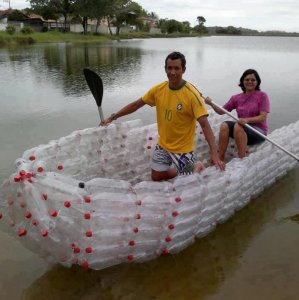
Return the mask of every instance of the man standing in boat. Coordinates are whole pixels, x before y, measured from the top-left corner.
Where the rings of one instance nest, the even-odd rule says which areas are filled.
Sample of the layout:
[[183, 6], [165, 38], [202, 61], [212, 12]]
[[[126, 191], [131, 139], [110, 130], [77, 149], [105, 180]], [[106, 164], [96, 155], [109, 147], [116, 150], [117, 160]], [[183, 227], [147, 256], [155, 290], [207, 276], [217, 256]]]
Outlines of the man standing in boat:
[[157, 181], [165, 180], [173, 178], [179, 174], [186, 174], [201, 170], [204, 166], [199, 162], [195, 164], [194, 159], [194, 139], [197, 120], [200, 125], [210, 149], [211, 163], [223, 171], [226, 165], [219, 159], [214, 135], [207, 118], [208, 114], [203, 100], [197, 89], [191, 84], [183, 79], [183, 75], [186, 69], [186, 60], [184, 55], [179, 52], [172, 52], [165, 58], [165, 71], [169, 80], [154, 86], [143, 96], [137, 100], [127, 105], [114, 114], [102, 121], [99, 125], [106, 125], [121, 117], [132, 113], [139, 109], [145, 105], [156, 106], [157, 120], [159, 139], [154, 151], [152, 161], [152, 180]]

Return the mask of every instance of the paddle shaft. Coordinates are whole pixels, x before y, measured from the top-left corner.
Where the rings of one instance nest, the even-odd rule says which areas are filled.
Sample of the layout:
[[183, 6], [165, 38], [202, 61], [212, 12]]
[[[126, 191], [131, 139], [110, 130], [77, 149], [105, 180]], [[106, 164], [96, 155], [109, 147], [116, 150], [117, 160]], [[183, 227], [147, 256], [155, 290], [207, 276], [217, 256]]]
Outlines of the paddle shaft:
[[[298, 157], [294, 154], [290, 152], [286, 149], [272, 140], [262, 133], [251, 126], [247, 124], [244, 124], [244, 126], [257, 134], [277, 147], [295, 159], [299, 162], [299, 157]], [[226, 114], [232, 118], [237, 121], [239, 121], [239, 119], [228, 111], [214, 102], [212, 101], [211, 100], [211, 104], [220, 109]]]
[[103, 111], [101, 106], [98, 106], [99, 116], [100, 114], [100, 120], [103, 121], [104, 119]]

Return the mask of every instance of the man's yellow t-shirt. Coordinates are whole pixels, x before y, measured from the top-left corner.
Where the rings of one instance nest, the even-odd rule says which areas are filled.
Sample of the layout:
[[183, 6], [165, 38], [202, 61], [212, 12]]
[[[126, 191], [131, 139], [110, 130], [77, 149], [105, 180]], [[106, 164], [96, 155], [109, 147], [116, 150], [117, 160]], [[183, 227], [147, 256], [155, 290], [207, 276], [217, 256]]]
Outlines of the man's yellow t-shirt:
[[142, 98], [145, 103], [151, 106], [156, 106], [157, 120], [159, 137], [158, 144], [167, 151], [174, 153], [186, 153], [194, 150], [194, 141], [196, 125], [196, 120], [201, 117], [208, 115], [203, 99], [197, 89], [191, 84], [185, 81], [179, 88], [175, 89], [170, 88], [168, 81], [166, 81], [151, 88]]

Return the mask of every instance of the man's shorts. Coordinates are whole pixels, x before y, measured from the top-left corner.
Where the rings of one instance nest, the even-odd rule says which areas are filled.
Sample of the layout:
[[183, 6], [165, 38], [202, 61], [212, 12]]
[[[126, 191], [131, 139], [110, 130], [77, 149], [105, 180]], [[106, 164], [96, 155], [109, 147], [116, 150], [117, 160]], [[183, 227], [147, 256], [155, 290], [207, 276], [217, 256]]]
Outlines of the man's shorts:
[[[253, 145], [258, 144], [264, 141], [265, 141], [265, 139], [251, 130], [244, 126], [243, 128], [245, 132], [247, 135], [248, 140], [247, 145]], [[235, 121], [225, 121], [229, 128], [229, 136], [232, 138], [234, 138], [234, 127], [236, 123]], [[252, 127], [260, 132], [265, 135], [265, 134], [260, 128], [253, 126]]]
[[178, 174], [183, 175], [190, 174], [194, 172], [194, 154], [193, 152], [177, 154], [178, 153], [172, 153], [167, 151], [158, 145], [156, 145], [153, 155], [151, 167], [154, 171], [163, 172], [168, 171], [173, 164], [176, 168]]

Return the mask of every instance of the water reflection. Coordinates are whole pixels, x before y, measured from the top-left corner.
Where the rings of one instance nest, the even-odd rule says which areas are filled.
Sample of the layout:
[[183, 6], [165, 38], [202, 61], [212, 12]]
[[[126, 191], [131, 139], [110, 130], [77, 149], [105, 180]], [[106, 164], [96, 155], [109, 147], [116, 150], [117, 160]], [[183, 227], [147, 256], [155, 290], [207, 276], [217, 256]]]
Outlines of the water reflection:
[[140, 48], [116, 47], [112, 44], [98, 45], [97, 44], [91, 45], [90, 44], [76, 45], [62, 43], [60, 44], [34, 46], [17, 50], [1, 51], [0, 60], [6, 63], [6, 67], [10, 69], [10, 72], [17, 72], [20, 65], [23, 68], [30, 63], [30, 76], [39, 80], [49, 81], [64, 91], [65, 96], [71, 96], [80, 97], [88, 92], [88, 88], [84, 80], [82, 73], [83, 68], [89, 67], [97, 72], [103, 77], [103, 81], [110, 84], [122, 78], [126, 78], [131, 74], [134, 69], [136, 73], [141, 65], [141, 55], [142, 51]]
[[[204, 299], [208, 296], [217, 294], [225, 280], [229, 279], [239, 267], [239, 263], [245, 251], [250, 248], [254, 238], [261, 233], [271, 220], [275, 219], [275, 215], [292, 201], [296, 188], [296, 177], [293, 171], [289, 174], [239, 212], [229, 221], [218, 226], [216, 230], [206, 237], [197, 241], [193, 245], [177, 255], [161, 257], [153, 261], [141, 264], [121, 265], [99, 271], [86, 270], [75, 267], [67, 269], [57, 265], [40, 278], [23, 293], [22, 300], [47, 299], [157, 299]], [[49, 287], [51, 287], [51, 293], [48, 295]]]
[[[57, 85], [61, 84], [66, 96], [80, 96], [86, 93], [87, 89], [86, 84], [82, 78], [82, 69], [86, 67], [90, 67], [102, 76], [105, 84], [105, 81], [113, 82], [117, 78], [125, 78], [127, 74], [131, 72], [131, 70], [140, 67], [141, 53], [141, 49], [131, 48], [124, 48], [94, 45], [86, 45], [86, 44], [74, 47], [73, 45], [67, 44], [59, 44], [52, 47], [46, 47], [44, 50], [44, 63], [45, 65], [43, 69], [46, 73], [45, 76], [51, 76]], [[38, 68], [37, 72], [41, 72], [41, 68]]]

